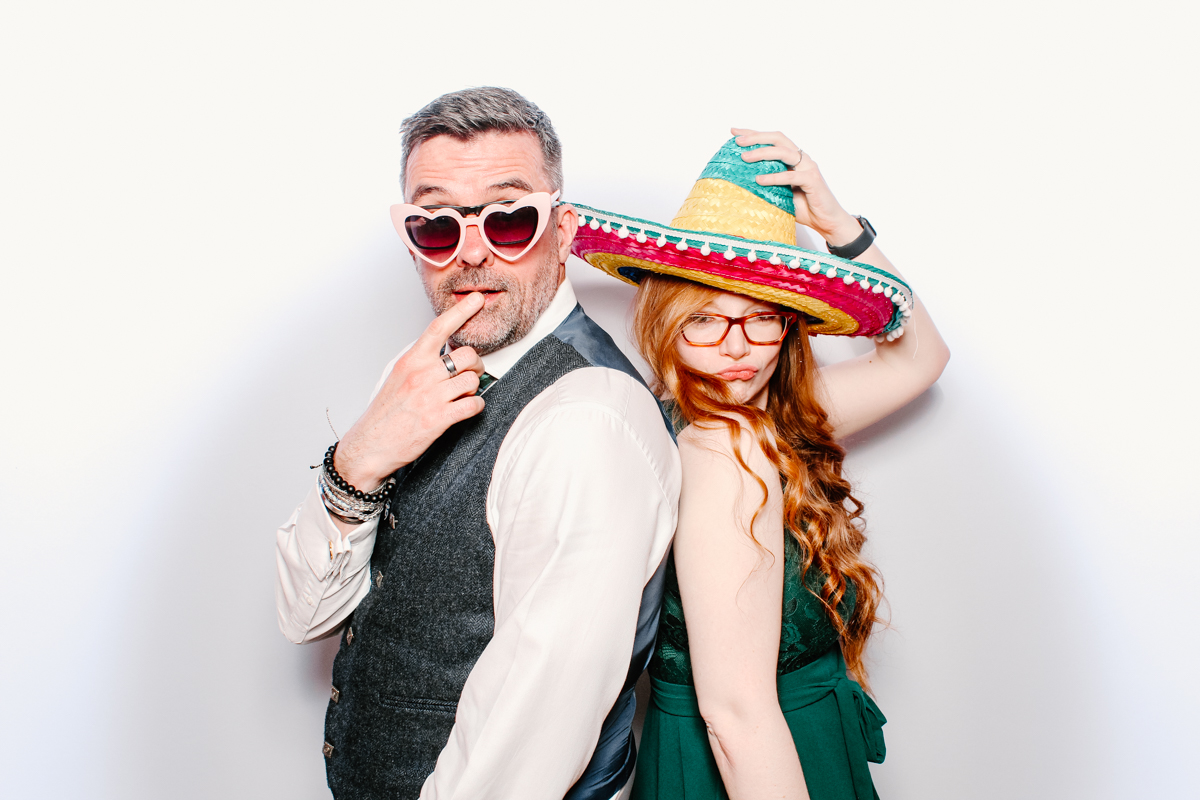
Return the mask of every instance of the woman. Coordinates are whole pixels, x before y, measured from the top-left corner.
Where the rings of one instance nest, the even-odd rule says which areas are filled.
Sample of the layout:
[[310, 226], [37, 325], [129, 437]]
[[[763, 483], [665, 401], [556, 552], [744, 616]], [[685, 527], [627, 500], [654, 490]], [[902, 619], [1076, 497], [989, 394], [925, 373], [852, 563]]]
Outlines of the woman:
[[[861, 507], [842, 473], [843, 451], [836, 441], [873, 423], [917, 397], [938, 378], [950, 354], [924, 309], [875, 244], [871, 225], [848, 214], [837, 202], [812, 159], [782, 134], [733, 129], [734, 136], [708, 165], [671, 227], [580, 206], [582, 228], [574, 251], [596, 266], [638, 285], [634, 335], [677, 422], [683, 474], [680, 514], [652, 671], [653, 699], [645, 724], [633, 798], [875, 798], [867, 762], [883, 760], [882, 715], [867, 695], [863, 651], [876, 620], [881, 591], [875, 570], [862, 557]], [[877, 348], [856, 359], [816, 369], [807, 334], [875, 335]], [[814, 229], [837, 257], [795, 247], [795, 221]]]

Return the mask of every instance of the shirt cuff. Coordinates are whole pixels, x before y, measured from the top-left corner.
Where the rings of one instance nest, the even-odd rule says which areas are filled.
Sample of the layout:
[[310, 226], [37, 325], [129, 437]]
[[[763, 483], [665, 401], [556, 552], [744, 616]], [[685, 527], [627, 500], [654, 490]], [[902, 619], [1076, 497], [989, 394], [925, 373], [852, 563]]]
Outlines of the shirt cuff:
[[330, 581], [354, 572], [361, 562], [370, 558], [379, 520], [379, 516], [354, 527], [344, 536], [330, 515], [323, 501], [316, 480], [299, 509], [297, 531], [303, 533], [298, 542], [303, 556], [313, 574], [322, 582]]

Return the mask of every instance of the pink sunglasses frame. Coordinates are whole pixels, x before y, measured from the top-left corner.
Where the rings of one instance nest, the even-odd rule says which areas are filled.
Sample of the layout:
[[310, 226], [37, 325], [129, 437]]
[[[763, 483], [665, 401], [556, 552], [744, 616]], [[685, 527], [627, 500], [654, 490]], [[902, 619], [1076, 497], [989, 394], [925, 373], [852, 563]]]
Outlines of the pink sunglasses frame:
[[[540, 239], [549, 223], [551, 209], [562, 204], [557, 202], [562, 191], [552, 193], [542, 192], [531, 193], [508, 204], [504, 201], [487, 204], [477, 216], [464, 217], [452, 207], [426, 208], [409, 203], [395, 204], [390, 207], [390, 213], [393, 224], [405, 245], [415, 257], [422, 259], [436, 267], [444, 267], [454, 261], [463, 248], [468, 226], [476, 226], [484, 245], [498, 257], [506, 261], [516, 261], [525, 255]], [[538, 210], [538, 225], [532, 238], [517, 255], [509, 255], [501, 252], [487, 237], [483, 225], [489, 215], [500, 212], [510, 213], [531, 205]], [[461, 229], [458, 243], [449, 257], [442, 261], [433, 260], [411, 240], [404, 223], [409, 216], [420, 216], [431, 220], [441, 216], [450, 216], [458, 220]]]

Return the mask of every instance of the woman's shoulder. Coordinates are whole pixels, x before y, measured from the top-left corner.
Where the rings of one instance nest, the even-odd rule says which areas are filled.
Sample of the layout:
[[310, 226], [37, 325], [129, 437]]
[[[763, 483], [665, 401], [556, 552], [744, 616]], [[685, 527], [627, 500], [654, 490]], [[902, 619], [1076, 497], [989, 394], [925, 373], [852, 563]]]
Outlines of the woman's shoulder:
[[756, 438], [747, 420], [738, 419], [738, 428], [735, 435], [730, 426], [713, 422], [702, 422], [688, 424], [676, 433], [681, 452], [686, 449], [725, 455], [733, 453], [735, 441], [740, 445]]
[[[761, 476], [777, 476], [777, 470], [766, 452], [756, 430], [747, 418], [735, 416], [736, 430], [727, 425], [718, 423], [696, 423], [685, 426], [677, 435], [680, 457], [686, 469], [689, 464], [695, 467], [704, 466], [722, 470], [742, 470], [737, 459], [738, 454], [751, 470]], [[769, 443], [774, 440], [769, 429], [765, 434]]]

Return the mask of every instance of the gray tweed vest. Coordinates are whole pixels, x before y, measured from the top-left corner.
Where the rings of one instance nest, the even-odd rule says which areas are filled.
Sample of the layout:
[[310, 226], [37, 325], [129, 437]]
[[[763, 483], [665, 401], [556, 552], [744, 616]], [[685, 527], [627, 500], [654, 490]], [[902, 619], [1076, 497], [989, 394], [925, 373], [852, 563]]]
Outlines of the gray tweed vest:
[[[416, 798], [449, 737], [464, 682], [493, 635], [494, 542], [485, 515], [486, 494], [500, 446], [519, 413], [542, 391], [573, 370], [594, 365], [614, 368], [639, 377], [609, 336], [576, 307], [565, 321], [531, 350], [487, 392], [485, 412], [448, 429], [417, 461], [397, 473], [398, 487], [382, 517], [371, 562], [371, 589], [349, 619], [333, 669], [333, 691], [326, 718], [327, 780], [336, 800]], [[636, 760], [631, 727], [634, 708], [633, 685], [649, 660], [657, 627], [663, 572], [662, 566], [645, 589], [626, 687], [606, 719], [592, 762], [566, 797], [570, 800], [607, 800], [626, 782]]]

